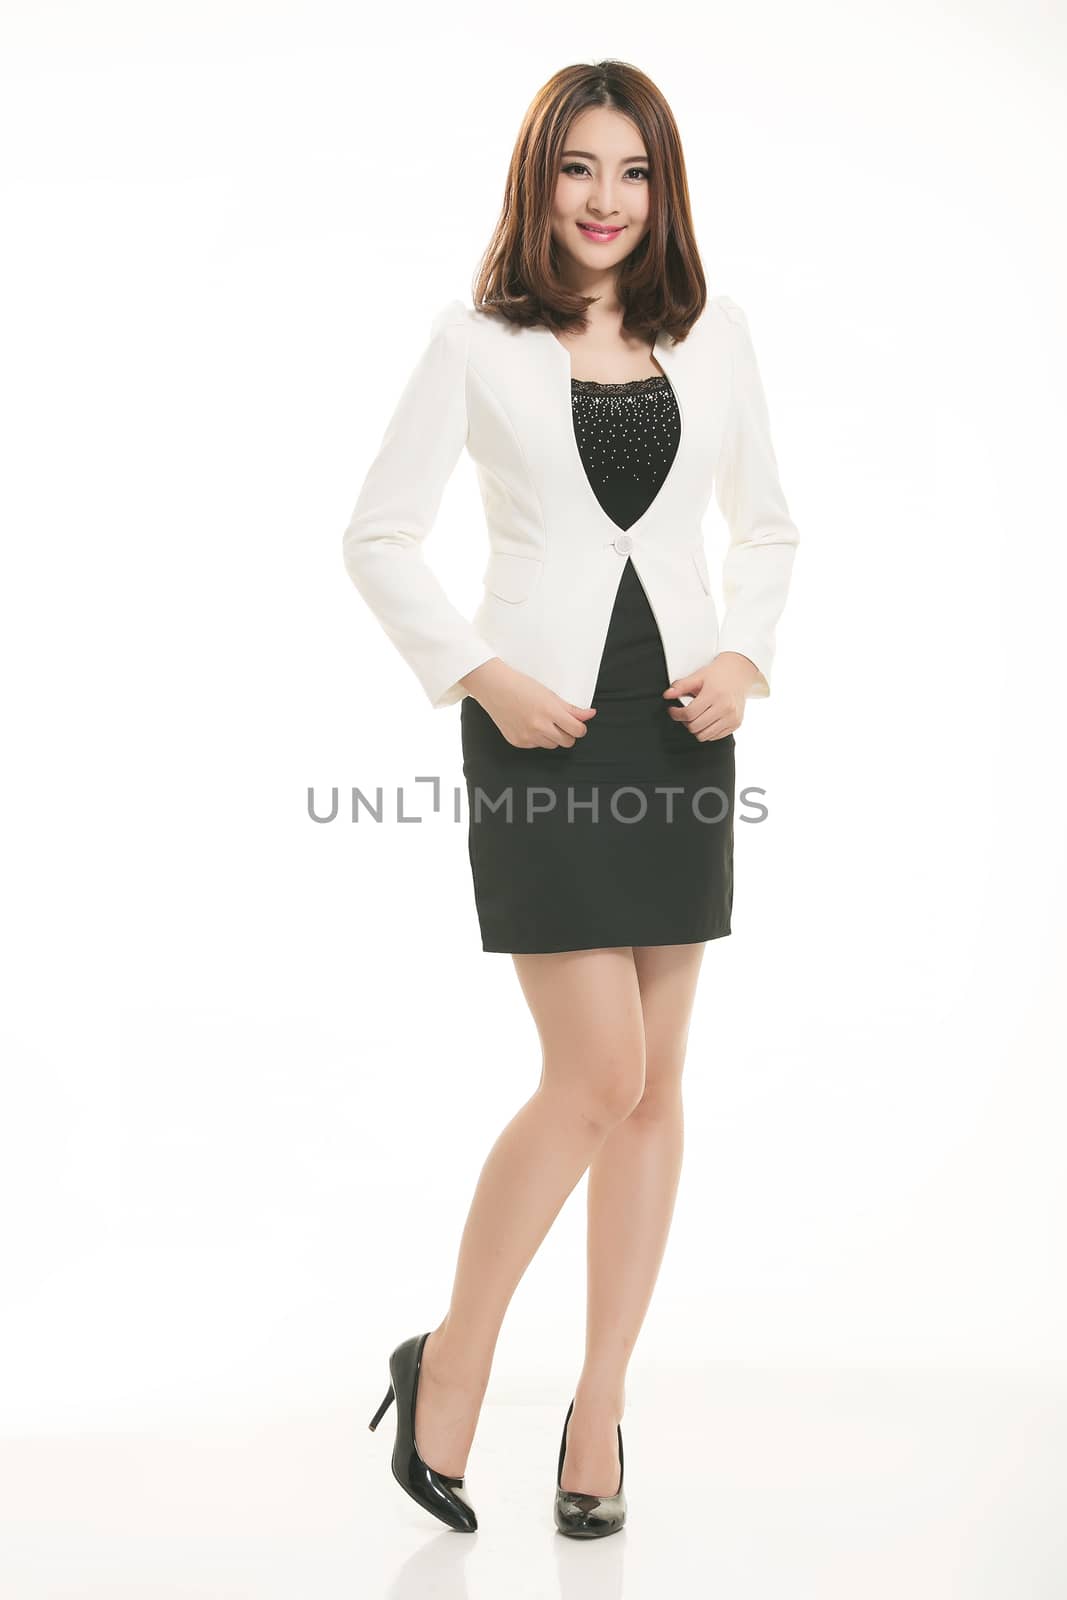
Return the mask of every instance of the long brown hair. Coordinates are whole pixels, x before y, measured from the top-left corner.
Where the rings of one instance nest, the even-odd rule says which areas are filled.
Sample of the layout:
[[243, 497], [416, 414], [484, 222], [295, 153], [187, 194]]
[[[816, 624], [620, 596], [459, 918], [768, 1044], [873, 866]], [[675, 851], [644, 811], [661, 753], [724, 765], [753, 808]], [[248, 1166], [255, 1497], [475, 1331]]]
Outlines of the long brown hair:
[[668, 104], [656, 85], [636, 67], [616, 59], [565, 67], [553, 75], [536, 94], [525, 115], [510, 161], [501, 215], [476, 273], [472, 296], [476, 309], [524, 326], [541, 324], [559, 331], [586, 327], [586, 309], [595, 299], [568, 288], [559, 277], [556, 247], [551, 232], [551, 209], [568, 127], [588, 107], [607, 106], [629, 117], [641, 132], [650, 160], [650, 207], [648, 232], [617, 270], [617, 294], [624, 309], [623, 328], [634, 337], [651, 338], [665, 331], [680, 341], [705, 308], [707, 288], [695, 241], [685, 164], [678, 129]]

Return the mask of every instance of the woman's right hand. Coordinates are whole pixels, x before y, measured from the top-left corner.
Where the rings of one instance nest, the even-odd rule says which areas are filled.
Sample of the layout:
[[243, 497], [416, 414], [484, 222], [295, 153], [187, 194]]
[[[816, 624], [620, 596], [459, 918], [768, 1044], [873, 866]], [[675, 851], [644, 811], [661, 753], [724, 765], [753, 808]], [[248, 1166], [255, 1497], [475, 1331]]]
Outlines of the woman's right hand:
[[596, 708], [580, 708], [564, 700], [541, 682], [495, 657], [477, 667], [460, 681], [487, 712], [507, 742], [518, 748], [548, 748], [571, 747], [587, 733], [585, 719], [595, 716]]

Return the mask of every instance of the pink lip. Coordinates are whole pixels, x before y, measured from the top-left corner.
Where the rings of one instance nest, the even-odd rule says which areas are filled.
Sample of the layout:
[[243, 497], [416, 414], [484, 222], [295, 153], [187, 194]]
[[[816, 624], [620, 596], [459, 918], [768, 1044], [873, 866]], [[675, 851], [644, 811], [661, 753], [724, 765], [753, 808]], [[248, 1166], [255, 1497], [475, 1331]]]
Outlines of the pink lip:
[[619, 232], [623, 231], [622, 227], [606, 229], [598, 229], [593, 225], [578, 223], [579, 228], [594, 242], [606, 242], [615, 237]]

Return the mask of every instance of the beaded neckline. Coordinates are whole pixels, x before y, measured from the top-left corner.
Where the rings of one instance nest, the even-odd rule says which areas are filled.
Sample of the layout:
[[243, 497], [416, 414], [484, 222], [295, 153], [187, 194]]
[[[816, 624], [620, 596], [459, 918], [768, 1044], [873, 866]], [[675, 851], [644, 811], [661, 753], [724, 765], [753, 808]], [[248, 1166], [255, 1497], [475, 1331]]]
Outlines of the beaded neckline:
[[663, 374], [654, 374], [649, 377], [621, 382], [601, 382], [593, 380], [582, 380], [572, 377], [571, 382], [572, 388], [581, 391], [634, 391], [655, 385], [668, 383], [668, 378]]

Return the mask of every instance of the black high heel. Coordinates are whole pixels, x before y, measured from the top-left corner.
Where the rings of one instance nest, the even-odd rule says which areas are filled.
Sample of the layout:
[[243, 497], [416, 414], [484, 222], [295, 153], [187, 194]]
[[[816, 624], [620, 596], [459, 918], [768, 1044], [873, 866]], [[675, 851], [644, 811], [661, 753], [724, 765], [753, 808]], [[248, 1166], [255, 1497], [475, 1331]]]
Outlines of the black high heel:
[[391, 1458], [392, 1475], [407, 1494], [426, 1510], [456, 1531], [475, 1531], [478, 1525], [476, 1515], [464, 1490], [464, 1476], [454, 1477], [437, 1472], [423, 1460], [416, 1445], [414, 1427], [416, 1401], [423, 1349], [429, 1332], [409, 1338], [398, 1345], [389, 1358], [390, 1385], [385, 1397], [369, 1423], [370, 1430], [374, 1432], [392, 1401], [397, 1400], [397, 1430]]
[[575, 1403], [572, 1399], [564, 1425], [558, 1461], [554, 1512], [556, 1525], [560, 1532], [572, 1537], [587, 1538], [606, 1536], [620, 1530], [625, 1524], [627, 1508], [623, 1487], [624, 1463], [621, 1424], [617, 1425], [620, 1472], [618, 1491], [612, 1496], [599, 1496], [561, 1489], [561, 1479], [566, 1453], [568, 1427]]

